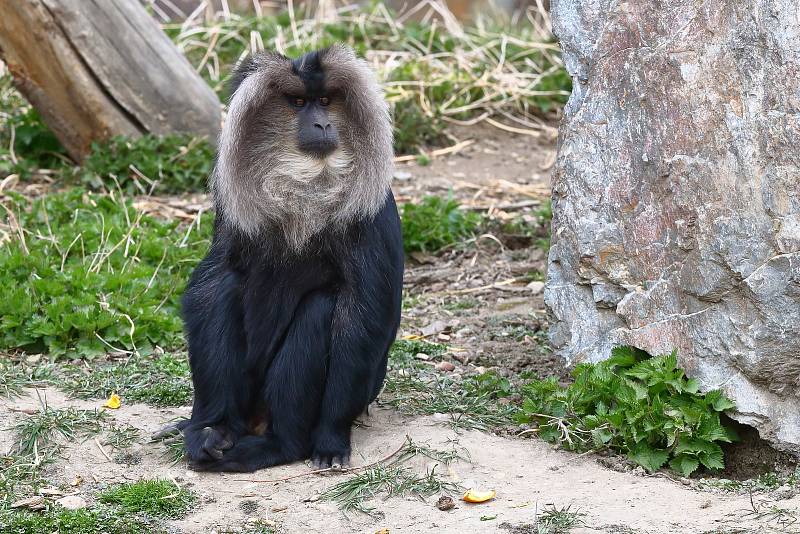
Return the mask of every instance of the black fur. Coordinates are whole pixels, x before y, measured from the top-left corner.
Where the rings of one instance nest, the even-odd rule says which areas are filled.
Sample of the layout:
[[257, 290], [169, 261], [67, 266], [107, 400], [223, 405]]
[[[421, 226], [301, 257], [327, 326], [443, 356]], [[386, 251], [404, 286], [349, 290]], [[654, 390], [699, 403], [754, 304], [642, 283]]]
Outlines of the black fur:
[[[245, 472], [311, 457], [323, 466], [349, 459], [351, 424], [379, 394], [385, 376], [388, 351], [399, 327], [403, 269], [403, 251], [399, 219], [393, 196], [389, 192], [384, 205], [376, 217], [316, 236], [300, 253], [291, 253], [279, 234], [248, 238], [226, 222], [224, 213], [218, 213], [211, 250], [194, 272], [182, 300], [195, 396], [191, 419], [181, 424], [190, 465], [199, 470]], [[267, 429], [259, 436], [258, 427]]]

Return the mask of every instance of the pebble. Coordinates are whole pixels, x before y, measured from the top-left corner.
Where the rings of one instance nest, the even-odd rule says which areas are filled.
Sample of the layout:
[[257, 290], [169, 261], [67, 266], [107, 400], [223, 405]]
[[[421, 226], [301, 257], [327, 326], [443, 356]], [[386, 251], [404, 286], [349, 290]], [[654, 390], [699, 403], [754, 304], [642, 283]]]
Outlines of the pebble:
[[442, 361], [435, 365], [436, 370], [440, 371], [449, 372], [453, 371], [455, 369], [455, 365], [450, 362], [446, 361]]
[[67, 496], [57, 500], [56, 503], [66, 509], [71, 510], [75, 510], [82, 509], [87, 507], [87, 503], [84, 499], [80, 497], [75, 495]]

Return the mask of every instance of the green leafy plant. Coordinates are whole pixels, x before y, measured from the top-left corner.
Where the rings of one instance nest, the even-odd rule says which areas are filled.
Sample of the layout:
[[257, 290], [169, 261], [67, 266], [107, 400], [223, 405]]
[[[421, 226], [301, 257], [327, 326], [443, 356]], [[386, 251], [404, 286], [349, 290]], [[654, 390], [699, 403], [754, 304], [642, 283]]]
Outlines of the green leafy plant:
[[579, 364], [573, 372], [574, 382], [566, 387], [560, 386], [554, 378], [531, 382], [522, 388], [524, 400], [518, 418], [520, 422], [538, 424], [540, 437], [573, 450], [583, 450], [607, 448], [627, 454], [629, 458], [649, 471], [655, 471], [668, 463], [671, 468], [687, 476], [702, 466], [714, 470], [724, 468], [723, 453], [719, 443], [735, 441], [736, 434], [720, 422], [720, 413], [735, 406], [718, 390], [700, 393], [697, 380], [686, 378], [683, 371], [677, 368], [677, 353], [653, 357], [641, 350], [630, 347], [614, 348], [608, 360], [595, 364]]
[[94, 143], [90, 154], [85, 160], [81, 169], [77, 171], [81, 181], [93, 187], [113, 190], [118, 183], [126, 192], [144, 194], [153, 192], [160, 193], [175, 193], [204, 190], [213, 165], [214, 152], [207, 140], [186, 135], [171, 135], [162, 137], [146, 135], [135, 139], [115, 137], [105, 143]]
[[14, 193], [4, 197], [2, 205], [9, 220], [17, 222], [25, 230], [11, 235], [12, 239], [0, 248], [0, 284], [6, 289], [0, 303], [0, 348], [18, 348], [33, 352], [47, 352], [56, 356], [68, 354], [78, 357], [90, 357], [110, 350], [125, 350], [147, 354], [156, 345], [168, 348], [182, 345], [182, 327], [179, 312], [179, 297], [192, 268], [204, 255], [209, 245], [212, 225], [211, 216], [206, 216], [185, 228], [174, 222], [164, 222], [138, 212], [129, 202], [116, 196], [91, 194], [78, 188], [62, 193], [50, 194], [32, 201]]
[[447, 246], [455, 244], [464, 239], [473, 236], [479, 228], [483, 219], [477, 213], [461, 210], [457, 201], [452, 198], [445, 199], [433, 196], [427, 196], [418, 203], [406, 203], [402, 208], [402, 226], [405, 252], [434, 252]]

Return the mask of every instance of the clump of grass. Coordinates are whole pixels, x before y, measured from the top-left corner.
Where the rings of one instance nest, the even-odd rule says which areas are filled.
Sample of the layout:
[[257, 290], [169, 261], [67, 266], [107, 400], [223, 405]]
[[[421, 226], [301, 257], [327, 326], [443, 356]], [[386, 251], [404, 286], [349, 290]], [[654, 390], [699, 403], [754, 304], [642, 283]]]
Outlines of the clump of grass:
[[117, 505], [125, 512], [131, 514], [141, 513], [153, 517], [168, 519], [176, 519], [184, 516], [195, 502], [196, 498], [192, 493], [168, 480], [156, 479], [114, 485], [99, 495], [99, 499], [102, 503]]
[[387, 375], [386, 384], [380, 401], [408, 415], [426, 415], [443, 414], [447, 416], [450, 424], [454, 429], [467, 429], [488, 430], [505, 427], [513, 422], [516, 409], [509, 404], [497, 402], [499, 397], [506, 396], [502, 390], [496, 389], [501, 383], [491, 386], [479, 384], [472, 378], [461, 380], [422, 371], [411, 373], [407, 371], [402, 374], [391, 372]]
[[371, 515], [375, 515], [376, 509], [365, 505], [365, 501], [383, 493], [388, 497], [413, 495], [423, 499], [437, 493], [458, 491], [461, 487], [453, 482], [447, 481], [438, 475], [434, 469], [423, 475], [418, 474], [405, 467], [377, 465], [333, 486], [321, 495], [321, 499], [336, 502], [343, 512], [357, 511]]
[[548, 29], [549, 21], [546, 13], [530, 10], [517, 24], [501, 17], [483, 17], [474, 26], [464, 27], [441, 4], [421, 3], [408, 14], [394, 14], [381, 2], [366, 8], [343, 7], [323, 18], [307, 11], [286, 12], [266, 17], [243, 17], [232, 14], [218, 14], [204, 20], [201, 15], [180, 24], [168, 24], [165, 28], [192, 63], [218, 93], [223, 94], [225, 82], [237, 60], [251, 52], [267, 49], [294, 56], [338, 42], [348, 43], [375, 67], [393, 110], [396, 127], [395, 148], [398, 153], [414, 153], [422, 146], [446, 143], [445, 127], [448, 121], [488, 122], [535, 130], [546, 129], [539, 117], [561, 107], [569, 96], [571, 81], [563, 68], [558, 47]]
[[447, 351], [446, 346], [441, 344], [428, 342], [423, 340], [408, 340], [398, 339], [391, 346], [388, 359], [390, 369], [399, 369], [418, 366], [422, 364], [415, 356], [420, 353], [426, 354], [432, 358], [437, 358], [443, 355]]
[[166, 529], [159, 527], [151, 522], [138, 517], [121, 514], [110, 508], [68, 510], [53, 508], [42, 512], [15, 511], [0, 513], [0, 531], [11, 534], [104, 534], [112, 532], [116, 534], [158, 534], [167, 533]]
[[21, 362], [15, 362], [6, 358], [0, 358], [0, 396], [10, 398], [19, 396], [24, 388], [42, 384], [48, 382], [52, 375], [53, 369], [51, 365], [45, 365], [31, 366]]
[[104, 442], [118, 450], [128, 448], [134, 443], [139, 440], [141, 433], [139, 429], [130, 425], [125, 424], [123, 425], [112, 425], [106, 428], [106, 434], [104, 438]]
[[499, 403], [498, 399], [510, 396], [514, 391], [509, 381], [492, 373], [488, 373], [463, 379], [446, 376], [433, 372], [429, 363], [416, 358], [417, 353], [424, 353], [433, 359], [440, 358], [446, 351], [446, 346], [421, 340], [396, 340], [390, 351], [387, 376], [385, 386], [379, 402], [389, 405], [408, 415], [422, 415], [447, 414], [451, 425], [455, 428], [487, 430], [506, 426], [512, 422], [515, 411], [509, 404]]
[[565, 534], [569, 532], [574, 528], [581, 526], [583, 523], [582, 518], [585, 514], [577, 511], [571, 510], [571, 506], [556, 508], [554, 505], [537, 513], [535, 526], [537, 534]]
[[439, 197], [427, 196], [418, 203], [407, 203], [403, 205], [401, 218], [404, 246], [407, 253], [418, 251], [425, 252], [435, 252], [447, 246], [457, 244], [463, 240], [474, 236], [481, 226], [482, 220], [480, 215], [473, 212], [461, 210], [457, 201], [452, 198], [444, 199]]
[[106, 412], [94, 410], [82, 410], [71, 407], [59, 409], [51, 408], [44, 402], [39, 411], [27, 417], [13, 427], [17, 438], [16, 453], [25, 456], [33, 456], [41, 454], [48, 449], [56, 449], [60, 446], [60, 442], [73, 441], [79, 438], [98, 433], [108, 418]]
[[106, 398], [113, 393], [120, 395], [124, 402], [141, 402], [160, 407], [185, 406], [191, 402], [192, 392], [190, 369], [185, 355], [164, 354], [159, 357], [132, 357], [126, 361], [96, 367], [88, 371], [78, 367], [65, 369], [58, 384], [59, 388], [75, 397], [83, 399]]
[[112, 349], [148, 354], [155, 345], [169, 348], [182, 345], [182, 327], [179, 312], [179, 296], [192, 268], [204, 256], [210, 241], [212, 222], [210, 216], [201, 217], [187, 229], [177, 223], [157, 220], [138, 211], [127, 200], [110, 195], [99, 195], [74, 189], [66, 192], [50, 194], [32, 201], [18, 194], [9, 194], [2, 199], [6, 221], [13, 231], [8, 234], [9, 241], [0, 248], [0, 283], [6, 290], [0, 302], [0, 348], [17, 348], [32, 352], [46, 352], [56, 356], [92, 357]]
[[130, 139], [123, 137], [115, 137], [103, 143], [94, 143], [91, 152], [77, 172], [81, 181], [92, 187], [112, 190], [118, 185], [129, 193], [143, 194], [158, 193], [179, 193], [189, 191], [201, 191], [205, 189], [207, 180], [213, 165], [214, 153], [213, 149], [207, 140], [185, 135], [171, 135], [162, 137], [146, 135], [135, 139]]
[[[445, 466], [456, 460], [469, 460], [469, 453], [455, 442], [450, 450], [441, 450], [432, 448], [424, 444], [417, 443], [407, 436], [405, 443], [389, 462], [372, 466], [348, 479], [336, 484], [321, 495], [321, 499], [336, 502], [343, 512], [357, 511], [374, 516], [382, 515], [374, 508], [366, 505], [366, 501], [382, 494], [387, 497], [412, 495], [422, 499], [437, 493], [452, 493], [461, 490], [460, 484], [443, 479], [435, 470], [440, 464]], [[423, 475], [401, 465], [411, 459], [421, 455], [438, 463]]]
[[736, 439], [734, 431], [720, 423], [720, 413], [735, 406], [718, 390], [701, 394], [697, 380], [685, 378], [683, 371], [677, 367], [676, 353], [653, 357], [641, 350], [629, 347], [619, 347], [613, 350], [611, 358], [597, 364], [579, 364], [573, 372], [574, 382], [566, 387], [560, 386], [555, 378], [533, 381], [522, 388], [524, 400], [518, 421], [528, 423], [537, 423], [539, 437], [573, 450], [610, 449], [627, 454], [629, 458], [649, 471], [655, 471], [668, 463], [671, 468], [687, 477], [701, 466], [713, 470], [722, 469], [724, 465], [720, 442], [730, 442]]
[[173, 435], [168, 435], [156, 440], [162, 444], [165, 447], [161, 455], [174, 465], [184, 459], [186, 453], [185, 450], [185, 442], [182, 434], [178, 433]]

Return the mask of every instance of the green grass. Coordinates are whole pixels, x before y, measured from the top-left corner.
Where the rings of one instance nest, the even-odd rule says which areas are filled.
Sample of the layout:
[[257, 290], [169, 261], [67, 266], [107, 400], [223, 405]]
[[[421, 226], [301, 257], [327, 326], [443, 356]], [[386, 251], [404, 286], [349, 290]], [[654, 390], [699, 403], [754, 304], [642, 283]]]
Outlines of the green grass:
[[196, 501], [195, 496], [187, 490], [176, 486], [173, 482], [166, 480], [144, 480], [134, 483], [126, 483], [115, 485], [100, 494], [99, 498], [100, 502], [119, 506], [125, 513], [132, 514], [141, 513], [153, 517], [168, 519], [176, 519], [184, 516]]
[[189, 191], [204, 191], [213, 166], [214, 151], [208, 141], [186, 135], [173, 135], [161, 137], [147, 135], [133, 140], [122, 137], [116, 137], [104, 143], [93, 144], [91, 153], [76, 172], [81, 182], [97, 189], [105, 188], [113, 191], [117, 183], [125, 192], [139, 194], [150, 194], [181, 193]]
[[376, 512], [376, 508], [367, 506], [364, 502], [381, 494], [387, 497], [408, 496], [415, 496], [422, 499], [441, 492], [457, 492], [460, 488], [459, 484], [443, 479], [434, 469], [424, 474], [418, 474], [407, 468], [398, 466], [385, 466], [380, 465], [370, 468], [352, 477], [333, 486], [321, 495], [321, 499], [335, 502], [343, 512], [349, 512], [356, 511], [372, 515]]
[[20, 396], [24, 388], [47, 383], [51, 378], [53, 371], [53, 367], [47, 364], [33, 365], [28, 365], [22, 362], [15, 362], [5, 357], [0, 357], [0, 396], [8, 398]]
[[157, 220], [134, 209], [129, 201], [110, 195], [100, 195], [74, 189], [63, 193], [50, 194], [32, 201], [14, 193], [2, 204], [24, 230], [23, 238], [15, 231], [9, 242], [0, 247], [0, 285], [5, 288], [0, 304], [0, 348], [21, 349], [30, 352], [46, 352], [54, 356], [91, 357], [112, 350], [125, 350], [147, 354], [157, 345], [166, 348], [182, 346], [182, 326], [179, 314], [179, 297], [191, 270], [206, 252], [209, 245], [212, 223], [210, 214], [188, 228], [175, 223]]
[[37, 512], [19, 511], [0, 513], [0, 532], [11, 534], [159, 534], [165, 534], [167, 530], [144, 519], [118, 513], [116, 510], [107, 507], [94, 509], [65, 510], [54, 507], [43, 512]]
[[[509, 397], [514, 391], [510, 381], [490, 373], [464, 378], [454, 378], [433, 371], [430, 362], [441, 359], [447, 349], [444, 345], [420, 341], [397, 340], [389, 353], [389, 368], [384, 389], [379, 402], [393, 407], [406, 415], [425, 415], [444, 414], [449, 424], [456, 429], [472, 429], [487, 430], [507, 426], [514, 421], [515, 408], [510, 404], [498, 402], [498, 398]], [[426, 362], [415, 358], [417, 352], [426, 354], [431, 358]]]
[[77, 366], [64, 369], [57, 384], [59, 388], [75, 397], [83, 399], [105, 399], [113, 393], [119, 394], [123, 402], [141, 402], [160, 407], [185, 406], [191, 403], [192, 395], [191, 377], [188, 361], [184, 355], [165, 354], [158, 357], [133, 357], [126, 361], [103, 365], [98, 365], [89, 370]]
[[582, 517], [586, 515], [584, 513], [572, 510], [570, 506], [559, 508], [552, 506], [537, 513], [535, 526], [537, 534], [566, 534], [572, 529], [583, 525]]
[[676, 353], [653, 357], [643, 351], [628, 347], [620, 347], [613, 350], [611, 358], [597, 364], [579, 364], [573, 371], [574, 382], [566, 387], [560, 386], [555, 378], [533, 381], [522, 388], [524, 401], [518, 418], [520, 422], [537, 424], [539, 437], [573, 450], [610, 449], [627, 454], [629, 458], [649, 471], [655, 471], [666, 464], [686, 477], [702, 466], [713, 471], [724, 468], [723, 453], [719, 443], [735, 440], [736, 434], [720, 422], [720, 413], [735, 406], [719, 391], [699, 392], [699, 383], [693, 379], [687, 379], [677, 365]]
[[435, 252], [445, 247], [459, 244], [465, 240], [473, 237], [478, 231], [482, 223], [482, 217], [476, 213], [459, 209], [459, 203], [452, 198], [445, 199], [433, 196], [427, 196], [418, 203], [407, 203], [403, 205], [401, 219], [405, 252]]
[[44, 403], [38, 412], [27, 416], [13, 427], [16, 438], [15, 453], [25, 456], [33, 456], [44, 453], [47, 449], [57, 449], [61, 443], [72, 441], [98, 433], [108, 418], [106, 412], [94, 410], [83, 410], [72, 408], [52, 409]]

